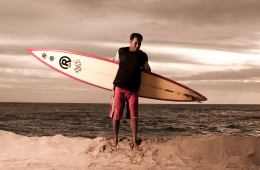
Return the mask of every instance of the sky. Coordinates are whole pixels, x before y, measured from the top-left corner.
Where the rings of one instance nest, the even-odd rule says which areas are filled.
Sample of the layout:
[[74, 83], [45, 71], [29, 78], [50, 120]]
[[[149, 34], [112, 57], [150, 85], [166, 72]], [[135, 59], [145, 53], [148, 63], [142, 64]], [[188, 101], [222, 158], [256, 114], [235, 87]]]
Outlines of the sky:
[[[50, 69], [35, 59], [27, 52], [25, 48], [47, 48], [67, 50], [109, 58], [113, 58], [118, 48], [129, 45], [129, 35], [133, 32], [141, 33], [144, 38], [141, 49], [147, 53], [152, 71], [181, 83], [199, 92], [209, 99], [204, 104], [260, 104], [260, 0], [254, 0], [156, 0], [130, 0], [126, 1], [116, 0], [101, 0], [97, 1], [87, 0], [0, 0], [0, 102], [60, 102], [83, 103], [108, 103], [111, 92], [87, 85], [64, 76]], [[176, 103], [141, 98], [139, 103]]]

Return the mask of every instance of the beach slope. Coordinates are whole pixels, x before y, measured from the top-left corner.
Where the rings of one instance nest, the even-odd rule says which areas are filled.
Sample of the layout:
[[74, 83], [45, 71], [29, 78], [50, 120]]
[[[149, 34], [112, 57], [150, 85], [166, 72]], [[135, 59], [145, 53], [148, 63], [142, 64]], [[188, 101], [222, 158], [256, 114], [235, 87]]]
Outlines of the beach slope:
[[71, 138], [60, 135], [53, 136], [33, 137], [24, 136], [5, 131], [0, 131], [0, 169], [10, 170], [53, 169], [57, 170], [72, 169], [163, 169], [192, 170], [196, 169], [201, 170], [237, 169], [250, 169], [255, 170], [260, 169], [260, 137], [252, 136], [244, 137], [216, 135], [205, 135], [193, 136], [177, 137], [169, 139], [143, 139], [138, 150], [130, 148], [130, 139], [126, 138], [121, 139], [118, 147], [112, 147], [112, 139], [107, 139], [102, 137], [98, 137], [94, 139], [79, 137], [75, 137]]

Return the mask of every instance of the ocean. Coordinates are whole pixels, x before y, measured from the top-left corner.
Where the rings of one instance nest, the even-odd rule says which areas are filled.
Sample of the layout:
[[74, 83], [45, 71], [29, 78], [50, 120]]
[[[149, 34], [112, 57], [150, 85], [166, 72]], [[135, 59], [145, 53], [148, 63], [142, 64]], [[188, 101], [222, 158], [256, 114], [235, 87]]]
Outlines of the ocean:
[[[225, 105], [203, 104], [139, 104], [139, 137], [144, 138], [158, 138], [162, 137], [169, 138], [176, 136], [185, 136], [197, 134], [224, 134], [244, 136], [260, 136], [260, 105]], [[0, 130], [8, 131], [27, 136], [51, 136], [59, 134], [70, 137], [85, 137], [94, 138], [100, 136], [112, 138], [112, 129], [111, 120], [108, 118], [109, 104], [85, 104], [63, 103], [0, 103]], [[119, 137], [130, 137], [131, 135], [129, 120], [123, 117], [120, 124]]]

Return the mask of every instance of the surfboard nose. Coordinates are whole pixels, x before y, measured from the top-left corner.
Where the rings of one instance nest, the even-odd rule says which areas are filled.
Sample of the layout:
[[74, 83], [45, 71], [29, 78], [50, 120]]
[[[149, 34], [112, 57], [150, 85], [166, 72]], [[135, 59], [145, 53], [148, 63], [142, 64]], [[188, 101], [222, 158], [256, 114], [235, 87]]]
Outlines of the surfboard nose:
[[34, 51], [34, 48], [27, 48], [25, 49], [29, 52]]

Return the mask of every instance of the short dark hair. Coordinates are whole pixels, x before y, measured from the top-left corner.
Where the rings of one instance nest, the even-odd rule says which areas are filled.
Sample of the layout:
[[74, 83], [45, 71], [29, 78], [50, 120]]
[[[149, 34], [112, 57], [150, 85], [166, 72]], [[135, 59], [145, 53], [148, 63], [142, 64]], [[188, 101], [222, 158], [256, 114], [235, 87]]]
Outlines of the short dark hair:
[[143, 40], [143, 36], [139, 33], [132, 33], [130, 36], [130, 40], [133, 40], [135, 37], [138, 38], [139, 41], [142, 41]]

